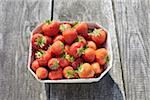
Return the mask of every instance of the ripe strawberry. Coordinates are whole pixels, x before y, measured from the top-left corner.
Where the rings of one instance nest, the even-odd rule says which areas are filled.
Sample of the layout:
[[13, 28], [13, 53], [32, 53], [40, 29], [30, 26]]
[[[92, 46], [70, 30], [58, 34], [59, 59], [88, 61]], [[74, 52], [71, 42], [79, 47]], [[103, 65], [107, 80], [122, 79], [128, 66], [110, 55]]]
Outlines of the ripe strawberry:
[[92, 62], [95, 60], [95, 50], [91, 48], [86, 48], [88, 49], [85, 49], [83, 56], [84, 60], [91, 63]]
[[49, 72], [49, 79], [54, 80], [62, 79], [63, 78], [62, 69], [60, 68], [56, 70], [54, 70]]
[[66, 23], [67, 24], [61, 24], [59, 28], [61, 32], [62, 32], [67, 29], [71, 28], [71, 25]]
[[78, 36], [77, 40], [76, 38], [77, 41], [75, 42], [79, 42], [82, 43], [83, 47], [84, 46], [86, 45], [86, 41], [84, 37], [80, 36]]
[[53, 43], [51, 47], [51, 52], [57, 56], [60, 56], [64, 51], [64, 45], [61, 41], [57, 41]]
[[97, 49], [96, 52], [96, 61], [101, 65], [107, 64], [105, 63], [109, 60], [107, 50], [104, 48], [99, 48], [101, 49]]
[[54, 21], [46, 20], [42, 27], [42, 29], [44, 33], [44, 35], [49, 36], [56, 36], [58, 34], [59, 30], [60, 23], [56, 21]]
[[47, 78], [48, 74], [48, 72], [46, 68], [40, 67], [36, 70], [36, 74], [39, 79], [43, 79]]
[[63, 71], [63, 76], [68, 79], [71, 78], [75, 78], [75, 74], [74, 69], [70, 66], [68, 66], [64, 68]]
[[80, 57], [84, 51], [84, 49], [82, 43], [78, 42], [73, 43], [70, 47], [70, 52], [69, 50], [70, 55], [74, 56], [76, 58]]
[[92, 67], [95, 72], [95, 74], [99, 75], [100, 74], [101, 74], [103, 70], [104, 70], [102, 66], [100, 66], [98, 62], [95, 62], [91, 64]]
[[47, 52], [49, 51], [40, 50], [35, 53], [36, 58], [39, 63], [40, 66], [47, 66], [48, 62], [51, 57], [51, 53]]
[[83, 64], [83, 59], [81, 58], [77, 58], [73, 63], [72, 61], [72, 65], [73, 69], [78, 69], [78, 67], [79, 67], [82, 62]]
[[87, 47], [89, 48], [93, 48], [95, 51], [97, 49], [96, 44], [92, 41], [87, 41]]
[[77, 24], [76, 23], [75, 28], [78, 34], [84, 36], [82, 37], [88, 38], [88, 24], [84, 22], [82, 22]]
[[75, 29], [67, 29], [63, 31], [62, 34], [64, 38], [66, 43], [70, 45], [70, 44], [74, 43], [73, 42], [77, 37], [77, 33]]
[[31, 67], [34, 72], [40, 67], [39, 62], [36, 60], [35, 59], [32, 63]]
[[78, 72], [80, 78], [93, 78], [95, 73], [92, 67], [89, 63], [85, 63], [83, 64], [79, 67]]
[[48, 46], [50, 43], [51, 45], [52, 39], [50, 37], [44, 36], [41, 34], [36, 34], [32, 36], [32, 47], [36, 50], [41, 49], [45, 49], [47, 45]]
[[94, 29], [93, 33], [91, 33], [91, 37], [92, 39], [96, 44], [98, 46], [102, 44], [106, 41], [107, 35], [105, 31], [101, 29]]
[[69, 61], [67, 59], [63, 58], [58, 58], [59, 62], [59, 65], [63, 68], [64, 68], [69, 65]]
[[63, 36], [61, 35], [59, 35], [55, 37], [53, 41], [54, 42], [58, 41], [58, 40], [64, 43], [65, 41]]
[[56, 70], [60, 67], [59, 60], [55, 58], [51, 58], [48, 62], [48, 67], [52, 70]]

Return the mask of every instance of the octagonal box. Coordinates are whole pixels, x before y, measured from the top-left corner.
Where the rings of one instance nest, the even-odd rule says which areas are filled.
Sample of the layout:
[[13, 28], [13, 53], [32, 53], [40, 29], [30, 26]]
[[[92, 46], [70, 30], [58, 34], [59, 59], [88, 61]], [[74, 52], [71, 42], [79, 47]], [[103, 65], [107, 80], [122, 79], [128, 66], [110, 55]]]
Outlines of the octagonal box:
[[[105, 28], [97, 23], [95, 23], [87, 22], [89, 29], [100, 28], [101, 28], [105, 31], [107, 32], [107, 39], [105, 45], [104, 43], [104, 47], [108, 50], [109, 60], [110, 61], [106, 64], [106, 68], [100, 76], [96, 78], [80, 79], [69, 79], [53, 80], [48, 79], [46, 80], [42, 80], [38, 79], [38, 78], [34, 72], [32, 71], [31, 66], [31, 62], [33, 61], [32, 52], [32, 42], [31, 44], [32, 35], [35, 33], [41, 32], [42, 31], [41, 28], [43, 24], [43, 23], [36, 27], [32, 32], [31, 38], [30, 41], [29, 53], [28, 64], [28, 69], [37, 80], [38, 81], [42, 83], [89, 83], [96, 82], [100, 81], [102, 77], [104, 77], [105, 74], [108, 73], [112, 66], [112, 62], [113, 58], [112, 51], [111, 41], [110, 34]], [[75, 22], [67, 22], [65, 21], [60, 23], [69, 23], [71, 24]]]

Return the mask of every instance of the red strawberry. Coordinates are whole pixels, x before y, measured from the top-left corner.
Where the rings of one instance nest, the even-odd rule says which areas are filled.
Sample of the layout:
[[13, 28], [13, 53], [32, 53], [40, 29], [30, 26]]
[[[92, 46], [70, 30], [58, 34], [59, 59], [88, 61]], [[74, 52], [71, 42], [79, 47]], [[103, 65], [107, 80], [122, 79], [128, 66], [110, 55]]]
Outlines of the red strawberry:
[[44, 35], [49, 36], [56, 36], [58, 34], [59, 30], [60, 23], [56, 21], [54, 21], [46, 20], [43, 26], [42, 25], [42, 29], [44, 33]]
[[59, 60], [55, 58], [51, 58], [48, 62], [48, 67], [52, 70], [56, 70], [60, 67]]
[[68, 79], [71, 78], [75, 78], [76, 77], [74, 69], [70, 66], [68, 66], [64, 68], [63, 71], [63, 76]]
[[83, 59], [79, 58], [78, 58], [72, 63], [72, 67], [75, 69], [79, 69], [77, 68], [79, 67], [82, 62], [83, 64]]
[[96, 61], [101, 65], [103, 65], [107, 63], [107, 61], [109, 61], [108, 53], [106, 49], [104, 48], [99, 48], [101, 49], [97, 49], [96, 52]]
[[49, 51], [40, 50], [35, 53], [36, 58], [39, 63], [40, 66], [47, 66], [48, 62], [51, 57], [51, 53], [47, 52]]
[[40, 67], [36, 70], [36, 74], [39, 79], [43, 79], [47, 78], [48, 74], [48, 72], [46, 68]]
[[36, 60], [35, 59], [32, 63], [31, 67], [33, 71], [36, 71], [40, 66], [38, 61]]
[[64, 45], [61, 41], [57, 41], [53, 43], [51, 47], [51, 52], [57, 56], [60, 56], [64, 51]]
[[50, 37], [44, 36], [41, 34], [36, 34], [32, 36], [32, 47], [36, 50], [41, 49], [45, 49], [47, 45], [48, 46], [52, 41], [52, 39]]
[[96, 44], [92, 41], [87, 41], [87, 47], [89, 48], [93, 48], [95, 51], [97, 49]]
[[70, 52], [69, 50], [70, 55], [74, 56], [76, 58], [80, 57], [82, 54], [84, 50], [82, 43], [78, 42], [73, 43], [70, 47]]
[[69, 54], [70, 46], [66, 44], [65, 47], [64, 51], [68, 54]]
[[82, 37], [88, 38], [88, 24], [84, 22], [80, 22], [82, 23], [78, 23], [76, 26], [75, 24], [75, 28], [78, 34], [84, 36]]
[[54, 80], [62, 79], [63, 78], [62, 69], [60, 67], [58, 70], [50, 71], [49, 74], [49, 79]]
[[77, 37], [77, 33], [75, 29], [67, 29], [63, 31], [62, 34], [64, 38], [66, 43], [70, 45], [70, 44], [74, 43], [73, 42]]
[[91, 48], [86, 48], [88, 49], [85, 49], [83, 57], [85, 61], [90, 62], [90, 63], [94, 61], [95, 59], [95, 50]]
[[59, 62], [59, 65], [63, 68], [69, 65], [69, 63], [67, 59], [63, 58], [58, 58]]
[[106, 41], [107, 35], [105, 31], [101, 29], [94, 29], [93, 33], [90, 34], [92, 39], [96, 44], [98, 46], [102, 44]]

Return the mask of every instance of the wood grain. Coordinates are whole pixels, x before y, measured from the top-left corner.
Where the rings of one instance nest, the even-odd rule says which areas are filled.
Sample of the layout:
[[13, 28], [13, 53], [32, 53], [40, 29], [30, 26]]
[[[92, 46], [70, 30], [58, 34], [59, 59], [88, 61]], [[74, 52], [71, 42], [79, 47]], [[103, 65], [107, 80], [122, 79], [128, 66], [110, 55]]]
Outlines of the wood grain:
[[9, 0], [0, 0], [0, 40], [0, 91], [0, 100], [49, 100], [49, 95], [45, 92], [49, 92], [49, 85], [42, 84], [37, 81], [31, 74], [27, 69], [27, 63], [29, 44], [29, 40], [31, 32], [36, 25], [40, 23], [43, 19], [51, 18], [51, 0], [46, 0], [42, 1], [32, 0], [33, 1], [27, 0], [13, 0], [15, 1]]
[[115, 1], [116, 0], [113, 1], [115, 17], [116, 25], [116, 30], [118, 34], [120, 51], [121, 55], [121, 59], [123, 70], [123, 74], [125, 81], [125, 86], [126, 96], [127, 100], [150, 100], [150, 45], [150, 2], [147, 0], [141, 1], [143, 0], [131, 0], [133, 1], [128, 0], [124, 1], [124, 2], [120, 0]]
[[[118, 49], [117, 40], [115, 30], [115, 26], [112, 7], [112, 2], [109, 0], [102, 0], [104, 1], [96, 0], [85, 0], [87, 1], [81, 0], [55, 0], [54, 3], [54, 17], [53, 15], [54, 20], [58, 20], [65, 21], [63, 20], [70, 21], [88, 21], [97, 22], [102, 25], [109, 30], [112, 39], [113, 53], [114, 56], [113, 67], [111, 71], [111, 76], [109, 74], [104, 77], [101, 81], [97, 83], [87, 84], [51, 84], [50, 87], [50, 99], [53, 100], [59, 99], [60, 100], [86, 100], [121, 100], [125, 99], [124, 92], [122, 77], [122, 73], [121, 69], [120, 60]], [[111, 78], [112, 75], [113, 78]]]

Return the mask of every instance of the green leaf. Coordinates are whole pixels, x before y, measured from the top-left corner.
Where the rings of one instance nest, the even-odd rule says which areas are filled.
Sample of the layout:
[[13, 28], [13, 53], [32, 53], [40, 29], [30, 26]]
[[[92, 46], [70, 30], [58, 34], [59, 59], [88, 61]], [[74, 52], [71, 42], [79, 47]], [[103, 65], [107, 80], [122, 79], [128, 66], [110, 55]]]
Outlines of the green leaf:
[[67, 73], [68, 78], [73, 78], [74, 76], [74, 71], [72, 70], [66, 70], [66, 75]]
[[84, 52], [84, 48], [82, 47], [77, 49], [77, 53], [80, 57]]
[[103, 30], [101, 29], [94, 29], [93, 33], [95, 37], [96, 36], [99, 36], [101, 31]]
[[45, 42], [45, 38], [44, 37], [40, 37], [36, 39], [36, 45], [42, 48], [44, 46]]
[[50, 20], [46, 20], [45, 23], [50, 24], [51, 24], [52, 21]]
[[42, 50], [38, 51], [35, 53], [36, 58], [40, 58], [46, 53]]
[[106, 63], [108, 63], [110, 61], [110, 57], [107, 55], [105, 58]]

